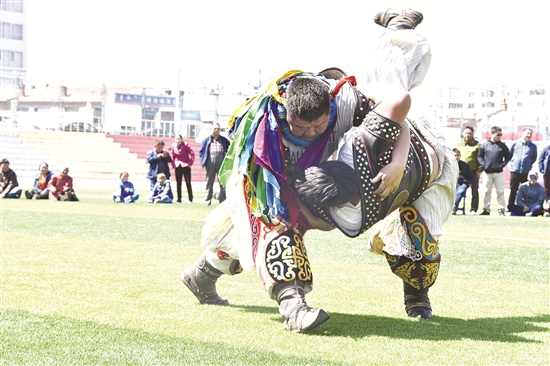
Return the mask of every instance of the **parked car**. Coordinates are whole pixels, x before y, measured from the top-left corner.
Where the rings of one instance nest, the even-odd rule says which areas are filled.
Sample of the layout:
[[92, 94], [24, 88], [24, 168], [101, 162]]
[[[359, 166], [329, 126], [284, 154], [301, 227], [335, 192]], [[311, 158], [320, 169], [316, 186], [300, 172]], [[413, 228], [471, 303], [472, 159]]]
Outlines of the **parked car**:
[[13, 121], [11, 117], [4, 115], [0, 115], [0, 123], [2, 127], [11, 127], [21, 129], [31, 129], [38, 130], [41, 128], [31, 123], [20, 123], [22, 122], [17, 120]]
[[64, 131], [73, 132], [80, 132], [97, 133], [99, 132], [97, 128], [92, 125], [88, 123], [78, 122], [72, 122], [65, 125], [62, 130]]

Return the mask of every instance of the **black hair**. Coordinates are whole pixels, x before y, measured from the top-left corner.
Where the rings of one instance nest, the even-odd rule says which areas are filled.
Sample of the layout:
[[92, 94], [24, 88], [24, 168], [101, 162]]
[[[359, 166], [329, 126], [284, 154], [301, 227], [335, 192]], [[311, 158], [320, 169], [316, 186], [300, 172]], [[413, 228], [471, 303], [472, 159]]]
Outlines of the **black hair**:
[[287, 90], [287, 95], [285, 105], [287, 112], [287, 118], [299, 118], [307, 122], [312, 122], [325, 115], [330, 113], [330, 98], [328, 85], [321, 81], [310, 77], [298, 78], [290, 83]]
[[491, 134], [494, 134], [502, 131], [502, 129], [501, 128], [497, 126], [493, 126], [491, 129]]
[[468, 129], [471, 130], [472, 133], [474, 133], [474, 128], [470, 126], [466, 126], [464, 129], [464, 130]]
[[353, 199], [359, 192], [359, 184], [354, 169], [342, 162], [338, 161], [328, 161], [309, 168], [297, 178], [294, 184], [295, 190], [301, 200], [307, 204], [328, 207], [341, 205]]

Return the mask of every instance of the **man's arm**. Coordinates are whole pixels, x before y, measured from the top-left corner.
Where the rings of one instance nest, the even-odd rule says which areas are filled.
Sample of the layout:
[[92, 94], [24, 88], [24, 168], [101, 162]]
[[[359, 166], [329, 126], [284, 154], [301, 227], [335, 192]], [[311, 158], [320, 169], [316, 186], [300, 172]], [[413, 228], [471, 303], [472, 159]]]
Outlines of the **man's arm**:
[[336, 228], [335, 226], [313, 215], [310, 211], [297, 195], [294, 195], [295, 199], [299, 206], [302, 213], [308, 220], [312, 228], [324, 231], [330, 231]]
[[391, 162], [382, 168], [377, 175], [370, 182], [375, 183], [380, 182], [378, 189], [373, 193], [379, 195], [381, 201], [397, 189], [402, 178], [408, 156], [410, 140], [410, 131], [408, 125], [405, 120], [410, 109], [411, 103], [410, 95], [406, 92], [399, 90], [389, 88], [373, 92], [369, 92], [367, 96], [375, 105], [375, 111], [379, 114], [399, 124], [402, 128], [398, 137], [393, 146]]
[[525, 208], [529, 209], [528, 205], [524, 202], [523, 198], [524, 192], [526, 186], [522, 185], [520, 185], [516, 195], [516, 204], [520, 207], [525, 211]]
[[390, 163], [386, 165], [381, 169], [376, 177], [371, 180], [372, 184], [381, 181], [380, 185], [377, 190], [372, 193], [379, 195], [381, 200], [383, 200], [397, 189], [400, 183], [406, 166], [410, 144], [410, 132], [408, 124], [404, 123], [401, 131], [393, 147], [392, 154], [392, 159]]
[[482, 172], [484, 170], [485, 164], [484, 159], [485, 161], [485, 149], [483, 144], [481, 144], [479, 148], [478, 154], [477, 158], [480, 165], [480, 170], [478, 171]]
[[159, 158], [157, 153], [156, 153], [155, 149], [151, 149], [153, 150], [148, 151], [147, 156], [147, 161], [150, 163], [154, 163], [158, 162]]
[[540, 155], [539, 159], [538, 160], [538, 164], [539, 170], [543, 175], [546, 174], [546, 168], [544, 165], [544, 164], [546, 157], [550, 152], [550, 146], [545, 148], [544, 148]]
[[510, 152], [507, 146], [503, 143], [502, 142], [503, 148], [503, 156], [504, 160], [501, 165], [501, 168], [503, 168], [509, 163], [510, 159]]
[[9, 171], [7, 172], [12, 174], [7, 175], [8, 183], [4, 189], [3, 190], [1, 196], [4, 197], [15, 187], [19, 186], [18, 185], [17, 179], [15, 173], [13, 173], [11, 172], [13, 171]]
[[531, 162], [533, 166], [536, 162], [538, 152], [537, 147], [537, 145], [533, 144], [531, 145], [534, 147], [531, 151]]

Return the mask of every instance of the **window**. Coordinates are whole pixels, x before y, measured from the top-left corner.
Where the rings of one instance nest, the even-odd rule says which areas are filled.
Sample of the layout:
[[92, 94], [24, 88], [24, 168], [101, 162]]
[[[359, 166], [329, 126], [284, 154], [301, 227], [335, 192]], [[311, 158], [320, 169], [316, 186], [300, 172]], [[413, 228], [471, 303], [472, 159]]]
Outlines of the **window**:
[[2, 38], [20, 40], [24, 39], [23, 38], [23, 26], [18, 24], [14, 24], [2, 22], [1, 24], [0, 22], [0, 34]]
[[474, 103], [469, 103], [467, 108], [469, 109], [473, 109], [474, 107]]
[[23, 0], [1, 0], [0, 4], [0, 8], [1, 10], [17, 12], [22, 13], [23, 11]]
[[450, 90], [449, 93], [449, 98], [460, 98], [462, 96], [462, 92], [459, 90]]
[[17, 67], [22, 68], [23, 66], [23, 54], [20, 52], [16, 52], [12, 51], [2, 50], [0, 54], [1, 60], [1, 65], [4, 66], [13, 67]]
[[541, 89], [543, 88], [539, 89], [536, 89], [530, 90], [530, 95], [545, 95], [545, 89]]
[[451, 109], [458, 109], [462, 108], [463, 104], [461, 103], [449, 103], [449, 104], [448, 108]]
[[23, 26], [18, 24], [12, 24], [11, 31], [12, 37], [10, 38], [17, 40], [23, 40]]

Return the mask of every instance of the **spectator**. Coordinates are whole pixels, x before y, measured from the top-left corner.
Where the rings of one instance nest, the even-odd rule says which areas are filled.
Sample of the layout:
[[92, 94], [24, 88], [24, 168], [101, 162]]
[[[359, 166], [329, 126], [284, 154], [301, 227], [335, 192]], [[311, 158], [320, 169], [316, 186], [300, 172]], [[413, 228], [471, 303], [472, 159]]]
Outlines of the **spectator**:
[[492, 187], [494, 184], [497, 194], [497, 200], [499, 207], [499, 216], [505, 216], [505, 204], [504, 193], [505, 179], [503, 169], [510, 160], [509, 150], [505, 144], [501, 141], [502, 129], [497, 126], [491, 127], [491, 137], [486, 141], [481, 144], [478, 155], [478, 160], [482, 169], [485, 173], [486, 179], [486, 191], [484, 199], [484, 208], [481, 215], [490, 215], [490, 210]]
[[527, 175], [531, 170], [537, 159], [537, 146], [531, 142], [532, 134], [532, 128], [524, 128], [521, 138], [513, 143], [510, 148], [510, 193], [508, 201], [509, 205], [515, 203], [516, 193], [520, 184], [526, 182], [528, 179]]
[[471, 192], [472, 196], [470, 214], [477, 215], [477, 211], [479, 206], [479, 181], [482, 170], [478, 160], [478, 155], [480, 144], [477, 140], [474, 139], [474, 129], [468, 126], [463, 129], [463, 139], [457, 146], [458, 151], [460, 149], [461, 157], [470, 167], [473, 172], [472, 179], [470, 180]]
[[456, 185], [456, 193], [453, 211], [452, 212], [453, 215], [456, 215], [457, 209], [459, 204], [461, 200], [465, 195], [467, 190], [471, 183], [475, 174], [467, 163], [461, 160], [461, 153], [458, 148], [454, 148], [453, 151], [456, 159], [458, 163], [459, 170], [459, 174]]
[[8, 160], [4, 158], [0, 162], [1, 167], [0, 174], [0, 198], [19, 198], [21, 194], [22, 189], [18, 187], [17, 175], [14, 171], [10, 169], [10, 164]]
[[544, 212], [543, 207], [545, 196], [545, 190], [543, 186], [537, 182], [538, 178], [538, 174], [535, 170], [528, 173], [528, 182], [521, 184], [517, 193], [517, 204], [509, 204], [508, 207], [512, 216], [536, 216], [543, 215]]
[[182, 176], [184, 177], [186, 185], [188, 197], [188, 203], [192, 203], [193, 199], [193, 195], [191, 181], [191, 167], [193, 164], [195, 155], [193, 150], [189, 144], [183, 140], [181, 135], [176, 135], [175, 141], [171, 146], [170, 154], [172, 162], [172, 166], [174, 169], [176, 178], [177, 196], [177, 202], [182, 203]]
[[53, 173], [49, 169], [48, 163], [44, 162], [39, 165], [39, 173], [36, 175], [33, 187], [30, 191], [25, 190], [25, 195], [27, 199], [48, 199], [49, 195], [48, 185]]
[[157, 182], [154, 187], [152, 192], [148, 197], [148, 203], [172, 203], [173, 198], [173, 194], [171, 188], [170, 183], [167, 179], [164, 173], [159, 173], [157, 176]]
[[543, 148], [540, 154], [538, 161], [539, 171], [543, 176], [543, 180], [546, 193], [545, 195], [545, 199], [547, 203], [548, 215], [550, 215], [550, 145]]
[[49, 195], [49, 200], [64, 201], [79, 201], [74, 191], [73, 186], [73, 178], [68, 175], [69, 171], [69, 167], [65, 167], [59, 174], [52, 177], [48, 185]]
[[147, 156], [147, 160], [150, 165], [147, 176], [150, 180], [150, 190], [153, 190], [157, 182], [157, 178], [158, 174], [163, 173], [168, 180], [170, 177], [170, 171], [168, 163], [172, 161], [169, 153], [164, 148], [164, 140], [157, 140], [153, 149], [148, 151]]
[[[203, 140], [201, 146], [199, 154], [202, 167], [206, 169], [206, 186], [205, 205], [210, 206], [212, 197], [214, 181], [220, 169], [221, 165], [230, 145], [230, 141], [226, 138], [220, 135], [220, 125], [217, 123], [213, 123], [213, 130], [211, 135]], [[220, 203], [225, 200], [225, 189], [220, 182], [219, 184], [220, 192], [218, 198]]]
[[112, 197], [114, 202], [117, 203], [123, 202], [126, 203], [133, 203], [139, 199], [139, 194], [135, 192], [134, 187], [132, 183], [128, 181], [129, 173], [124, 170], [119, 176], [121, 180], [120, 181], [118, 189], [113, 193]]

